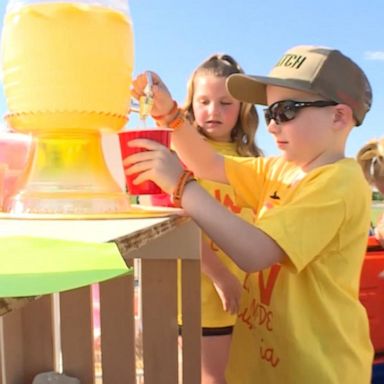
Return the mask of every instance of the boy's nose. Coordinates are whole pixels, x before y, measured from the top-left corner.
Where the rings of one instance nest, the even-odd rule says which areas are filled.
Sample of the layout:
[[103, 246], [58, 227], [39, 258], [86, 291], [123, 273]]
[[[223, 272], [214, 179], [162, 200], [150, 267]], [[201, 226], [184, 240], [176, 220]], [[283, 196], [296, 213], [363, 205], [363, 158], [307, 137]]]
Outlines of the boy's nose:
[[267, 124], [267, 129], [269, 133], [274, 134], [280, 131], [281, 130], [281, 126], [276, 123], [274, 119], [271, 119], [268, 125]]

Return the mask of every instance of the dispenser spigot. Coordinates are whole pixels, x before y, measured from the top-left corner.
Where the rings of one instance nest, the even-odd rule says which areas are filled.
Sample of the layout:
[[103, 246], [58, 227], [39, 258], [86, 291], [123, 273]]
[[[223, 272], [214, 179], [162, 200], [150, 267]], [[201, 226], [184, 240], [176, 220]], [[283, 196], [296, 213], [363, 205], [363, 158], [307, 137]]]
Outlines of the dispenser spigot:
[[153, 99], [153, 81], [151, 72], [147, 71], [145, 73], [146, 75], [147, 83], [144, 89], [144, 95], [140, 97], [139, 102], [139, 116], [142, 121], [146, 121], [145, 120], [151, 113], [152, 108], [154, 100]]

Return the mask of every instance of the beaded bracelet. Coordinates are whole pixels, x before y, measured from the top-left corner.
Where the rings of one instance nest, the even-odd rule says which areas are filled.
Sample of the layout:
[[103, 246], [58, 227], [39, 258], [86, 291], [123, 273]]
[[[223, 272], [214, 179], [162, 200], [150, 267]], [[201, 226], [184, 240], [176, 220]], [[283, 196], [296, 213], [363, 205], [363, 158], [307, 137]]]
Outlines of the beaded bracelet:
[[172, 115], [177, 111], [178, 107], [177, 101], [173, 100], [173, 105], [169, 112], [163, 115], [152, 115], [152, 118], [155, 120], [163, 120], [168, 116]]
[[188, 170], [184, 170], [179, 179], [175, 189], [172, 195], [172, 197], [173, 203], [176, 208], [181, 208], [181, 199], [186, 186], [189, 182], [194, 181], [196, 180], [192, 172]]
[[184, 112], [180, 109], [178, 109], [178, 113], [176, 115], [171, 121], [167, 123], [167, 127], [172, 128], [170, 129], [176, 130], [182, 126], [184, 124], [185, 120]]
[[159, 127], [165, 127], [169, 128], [173, 130], [176, 130], [182, 126], [186, 120], [184, 114], [184, 113], [179, 107], [177, 111], [177, 112], [173, 119], [168, 122], [164, 121], [164, 120], [160, 122], [161, 121], [156, 121], [156, 125]]

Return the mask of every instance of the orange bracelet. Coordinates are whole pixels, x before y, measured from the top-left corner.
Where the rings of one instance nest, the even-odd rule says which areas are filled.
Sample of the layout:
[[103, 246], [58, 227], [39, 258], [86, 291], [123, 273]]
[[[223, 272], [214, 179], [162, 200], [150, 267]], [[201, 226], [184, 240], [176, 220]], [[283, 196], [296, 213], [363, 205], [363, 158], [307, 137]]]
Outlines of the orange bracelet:
[[171, 130], [176, 130], [178, 129], [184, 124], [185, 120], [184, 112], [180, 109], [178, 109], [178, 113], [176, 115], [171, 121], [166, 124], [167, 127], [173, 129]]
[[177, 101], [173, 100], [173, 105], [169, 112], [163, 115], [152, 115], [152, 118], [155, 120], [162, 120], [168, 116], [173, 114], [177, 111], [178, 107]]
[[186, 186], [189, 182], [194, 181], [196, 180], [192, 172], [188, 170], [184, 170], [179, 179], [175, 189], [172, 195], [172, 197], [173, 203], [176, 208], [181, 208], [181, 199], [184, 192]]
[[172, 120], [168, 122], [162, 121], [156, 121], [156, 125], [159, 127], [164, 127], [169, 128], [173, 130], [177, 130], [178, 129], [185, 123], [186, 119], [184, 115], [184, 112], [179, 108], [176, 115], [175, 116]]

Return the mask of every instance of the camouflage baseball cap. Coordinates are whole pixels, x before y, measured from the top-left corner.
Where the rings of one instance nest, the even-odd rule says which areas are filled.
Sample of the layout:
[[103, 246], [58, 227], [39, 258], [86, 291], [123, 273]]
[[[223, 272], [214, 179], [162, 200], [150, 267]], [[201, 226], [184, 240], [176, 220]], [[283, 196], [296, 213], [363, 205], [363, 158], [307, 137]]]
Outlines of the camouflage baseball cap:
[[283, 55], [272, 69], [268, 76], [253, 76], [241, 74], [233, 74], [227, 80], [227, 88], [230, 94], [238, 100], [255, 104], [267, 105], [266, 92], [266, 85], [272, 85], [304, 91], [318, 95], [326, 99], [350, 106], [358, 126], [362, 123], [366, 114], [370, 109], [372, 101], [372, 91], [368, 79], [360, 67], [350, 59], [337, 50], [318, 46], [297, 46], [290, 49]]

